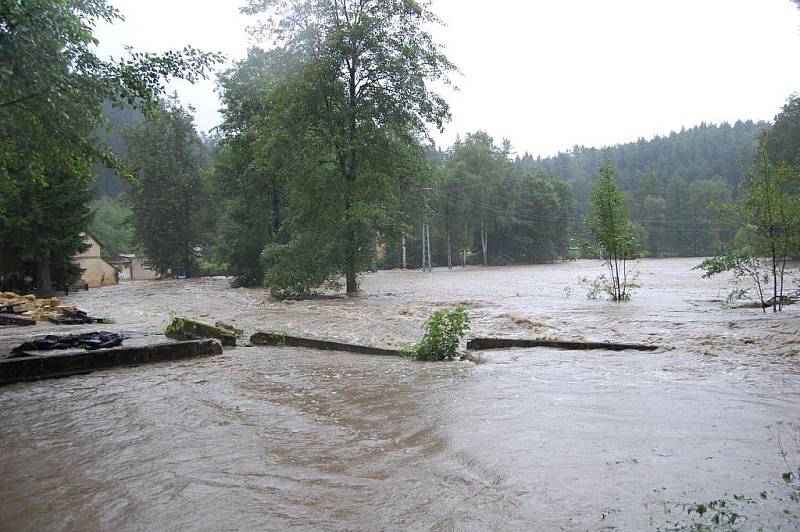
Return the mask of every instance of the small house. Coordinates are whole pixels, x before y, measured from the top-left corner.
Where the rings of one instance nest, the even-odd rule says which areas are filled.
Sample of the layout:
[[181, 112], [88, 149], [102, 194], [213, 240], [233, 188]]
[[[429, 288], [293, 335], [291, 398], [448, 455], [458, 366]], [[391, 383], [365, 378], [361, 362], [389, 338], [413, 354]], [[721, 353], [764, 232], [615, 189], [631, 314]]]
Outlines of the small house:
[[75, 256], [74, 261], [81, 267], [81, 284], [85, 285], [92, 288], [116, 284], [118, 283], [118, 270], [106, 261], [101, 255], [101, 251], [102, 245], [95, 237], [89, 234], [82, 234], [85, 242], [89, 247], [83, 252]]

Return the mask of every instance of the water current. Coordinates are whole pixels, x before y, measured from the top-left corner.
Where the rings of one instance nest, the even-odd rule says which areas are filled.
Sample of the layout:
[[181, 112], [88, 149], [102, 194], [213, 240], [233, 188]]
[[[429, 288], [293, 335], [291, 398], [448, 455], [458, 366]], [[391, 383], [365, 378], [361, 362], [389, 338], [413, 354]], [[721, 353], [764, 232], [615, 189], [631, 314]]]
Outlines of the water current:
[[[719, 301], [730, 291], [727, 278], [704, 280], [692, 268], [697, 259], [641, 260], [633, 301], [622, 304], [587, 299], [578, 279], [602, 273], [599, 261], [537, 266], [372, 273], [364, 276], [361, 297], [272, 302], [262, 290], [231, 289], [225, 279], [126, 283], [69, 296], [68, 301], [93, 314], [111, 317], [116, 323], [102, 328], [147, 336], [161, 332], [172, 314], [226, 322], [250, 333], [265, 330], [393, 347], [417, 341], [424, 321], [434, 309], [464, 305], [472, 318], [472, 335], [642, 342], [661, 346], [656, 352], [564, 351], [537, 348], [483, 352], [487, 362], [419, 363], [409, 360], [287, 348], [238, 348], [213, 358], [108, 370], [88, 375], [0, 387], [0, 530], [240, 530], [300, 528], [310, 530], [596, 530], [600, 529], [645, 530], [690, 523], [681, 504], [727, 499], [740, 494], [758, 501], [744, 506], [745, 527], [797, 527], [798, 503], [787, 499], [780, 478], [786, 468], [770, 425], [800, 419], [800, 318], [793, 306], [777, 317], [757, 310], [723, 308]], [[65, 330], [39, 324], [30, 331], [0, 327], [0, 341], [10, 344], [24, 336]]]

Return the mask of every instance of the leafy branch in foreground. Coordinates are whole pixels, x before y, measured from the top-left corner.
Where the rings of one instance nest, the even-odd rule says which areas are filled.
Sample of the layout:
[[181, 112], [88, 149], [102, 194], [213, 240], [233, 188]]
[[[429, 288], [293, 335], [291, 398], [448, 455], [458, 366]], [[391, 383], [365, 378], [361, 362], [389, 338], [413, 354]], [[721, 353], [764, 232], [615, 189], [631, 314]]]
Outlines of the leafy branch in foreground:
[[706, 531], [723, 529], [728, 530], [738, 530], [740, 526], [755, 530], [769, 530], [796, 529], [800, 522], [800, 515], [798, 511], [800, 500], [800, 467], [794, 461], [795, 456], [800, 458], [800, 419], [786, 423], [779, 421], [767, 427], [771, 441], [775, 443], [779, 454], [788, 469], [782, 475], [782, 481], [773, 481], [755, 497], [750, 498], [740, 494], [705, 502], [665, 502], [664, 508], [666, 520], [663, 528], [657, 525], [654, 530], [683, 530]]
[[452, 360], [458, 356], [458, 348], [461, 340], [470, 327], [469, 317], [462, 306], [452, 310], [437, 310], [424, 325], [425, 334], [420, 342], [408, 349], [409, 356], [417, 360], [430, 361]]

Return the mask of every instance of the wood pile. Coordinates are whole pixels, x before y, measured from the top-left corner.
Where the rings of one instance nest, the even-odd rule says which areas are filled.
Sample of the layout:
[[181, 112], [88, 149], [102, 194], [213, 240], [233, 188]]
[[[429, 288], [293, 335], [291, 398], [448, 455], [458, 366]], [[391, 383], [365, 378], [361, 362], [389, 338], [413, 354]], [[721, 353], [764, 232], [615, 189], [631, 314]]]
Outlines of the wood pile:
[[74, 305], [62, 305], [59, 298], [53, 298], [41, 299], [32, 294], [26, 295], [20, 295], [13, 292], [0, 292], [0, 313], [17, 315], [39, 321], [47, 320], [52, 321], [57, 321], [72, 317], [79, 312]]

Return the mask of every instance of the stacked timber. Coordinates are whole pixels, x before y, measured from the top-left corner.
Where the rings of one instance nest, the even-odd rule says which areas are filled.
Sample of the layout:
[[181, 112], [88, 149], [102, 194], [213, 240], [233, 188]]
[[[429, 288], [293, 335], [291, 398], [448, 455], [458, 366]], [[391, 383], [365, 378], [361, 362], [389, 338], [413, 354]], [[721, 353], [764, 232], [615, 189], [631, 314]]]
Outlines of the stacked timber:
[[[73, 305], [62, 305], [59, 298], [37, 298], [34, 294], [22, 295], [11, 292], [0, 292], [0, 314], [5, 317], [6, 324], [24, 324], [22, 323], [13, 323], [27, 320], [38, 321], [50, 321], [56, 323], [70, 324], [77, 323], [95, 323], [100, 320], [86, 316]], [[14, 321], [11, 316], [18, 318]]]

